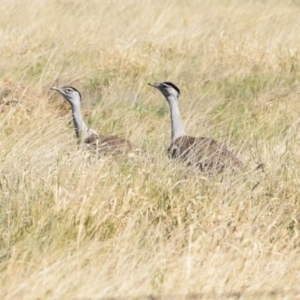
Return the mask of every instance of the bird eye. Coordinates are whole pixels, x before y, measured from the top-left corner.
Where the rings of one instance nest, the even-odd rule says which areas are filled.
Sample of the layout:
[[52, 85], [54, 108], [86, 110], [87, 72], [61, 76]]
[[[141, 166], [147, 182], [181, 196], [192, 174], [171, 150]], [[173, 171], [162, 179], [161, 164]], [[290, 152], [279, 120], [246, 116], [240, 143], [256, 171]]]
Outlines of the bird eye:
[[162, 85], [163, 88], [167, 88], [167, 85], [163, 84]]
[[72, 91], [71, 87], [70, 89], [69, 87], [66, 91], [69, 93], [73, 92]]

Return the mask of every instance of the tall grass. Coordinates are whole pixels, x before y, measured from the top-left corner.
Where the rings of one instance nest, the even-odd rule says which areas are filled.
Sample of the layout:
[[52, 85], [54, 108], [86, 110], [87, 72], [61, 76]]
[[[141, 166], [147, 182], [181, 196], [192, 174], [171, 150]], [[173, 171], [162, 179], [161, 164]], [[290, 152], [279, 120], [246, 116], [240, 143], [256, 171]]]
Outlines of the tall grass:
[[[0, 299], [212, 299], [233, 298], [295, 299], [300, 296], [299, 213], [300, 209], [299, 102], [299, 44], [299, 1], [198, 1], [194, 0], [140, 1], [71, 1], [2, 0], [0, 23], [0, 152], [0, 265]], [[167, 159], [166, 152], [170, 137], [169, 111], [163, 96], [146, 85], [150, 81], [172, 81], [181, 88], [180, 110], [189, 135], [209, 136], [225, 142], [248, 167], [244, 173], [209, 176]], [[142, 157], [107, 157], [96, 159], [77, 145], [72, 126], [69, 107], [60, 96], [49, 90], [50, 85], [72, 85], [82, 91], [84, 116], [88, 124], [98, 132], [127, 137], [145, 152]], [[253, 171], [258, 163], [265, 163], [264, 170]]]

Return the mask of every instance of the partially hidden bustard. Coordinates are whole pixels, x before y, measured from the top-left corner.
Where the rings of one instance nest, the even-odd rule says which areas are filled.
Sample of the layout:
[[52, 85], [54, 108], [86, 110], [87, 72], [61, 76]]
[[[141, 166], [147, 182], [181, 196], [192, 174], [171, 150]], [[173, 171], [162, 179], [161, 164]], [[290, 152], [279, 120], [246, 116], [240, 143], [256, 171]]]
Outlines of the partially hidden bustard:
[[65, 87], [51, 87], [51, 89], [57, 91], [71, 104], [73, 122], [76, 135], [76, 137], [84, 142], [88, 147], [97, 151], [101, 154], [125, 154], [137, 151], [141, 151], [129, 141], [127, 139], [112, 135], [100, 135], [96, 132], [88, 127], [85, 123], [82, 116], [81, 109], [81, 104], [82, 98], [80, 92], [73, 87], [67, 86]]
[[188, 136], [185, 131], [181, 118], [178, 104], [179, 100], [180, 92], [179, 88], [171, 82], [164, 82], [160, 83], [149, 83], [149, 85], [158, 89], [165, 97], [169, 105], [171, 121], [171, 143], [168, 149], [168, 153], [169, 157], [183, 161], [189, 165], [193, 165], [197, 167], [202, 171], [214, 172], [218, 173], [224, 171], [225, 169], [240, 170], [244, 168], [243, 163], [230, 151], [229, 151], [225, 145], [219, 143], [213, 139], [204, 137], [198, 137]]

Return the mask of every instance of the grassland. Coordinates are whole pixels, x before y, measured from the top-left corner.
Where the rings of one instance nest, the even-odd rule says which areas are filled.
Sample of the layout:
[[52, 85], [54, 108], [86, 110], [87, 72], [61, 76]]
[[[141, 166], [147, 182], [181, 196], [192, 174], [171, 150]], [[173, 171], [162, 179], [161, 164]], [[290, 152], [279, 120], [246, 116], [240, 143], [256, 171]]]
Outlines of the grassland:
[[[300, 297], [300, 145], [299, 141], [300, 87], [300, 68], [299, 1], [267, 1], [128, 0], [78, 1], [2, 0], [0, 24], [0, 173], [0, 299], [226, 299], [295, 299]], [[209, 176], [167, 160], [166, 151], [170, 137], [169, 111], [163, 96], [146, 84], [151, 81], [172, 81], [181, 88], [180, 108], [187, 132], [192, 135], [209, 136], [226, 143], [248, 167], [244, 173]], [[60, 96], [49, 90], [52, 85], [72, 85], [82, 91], [84, 115], [91, 127], [99, 132], [127, 137], [146, 153], [140, 158], [94, 158], [77, 145], [72, 127], [69, 108]], [[253, 171], [259, 162], [266, 164], [264, 170]]]

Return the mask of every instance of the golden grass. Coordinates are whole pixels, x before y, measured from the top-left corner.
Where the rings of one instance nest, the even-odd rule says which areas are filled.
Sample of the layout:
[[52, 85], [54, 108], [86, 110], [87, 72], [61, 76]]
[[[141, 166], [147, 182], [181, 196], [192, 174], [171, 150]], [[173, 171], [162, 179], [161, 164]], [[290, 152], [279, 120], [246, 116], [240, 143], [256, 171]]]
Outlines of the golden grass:
[[[1, 151], [0, 178], [0, 267], [0, 299], [143, 299], [294, 299], [299, 297], [300, 266], [299, 243], [300, 226], [299, 183], [300, 158], [298, 133], [300, 108], [299, 101], [299, 16], [300, 8], [299, 1], [174, 1], [61, 1], [3, 0], [0, 22], [0, 105], [1, 123], [0, 146]], [[188, 134], [213, 137], [228, 144], [248, 166], [244, 174], [209, 176], [168, 160], [165, 152], [170, 136], [169, 112], [163, 96], [148, 86], [148, 81], [173, 81], [181, 90], [180, 108]], [[76, 144], [68, 107], [60, 96], [49, 90], [50, 85], [73, 85], [82, 92], [85, 119], [98, 132], [127, 137], [146, 152], [142, 158], [93, 158]], [[259, 161], [265, 164], [265, 170], [253, 171]]]

